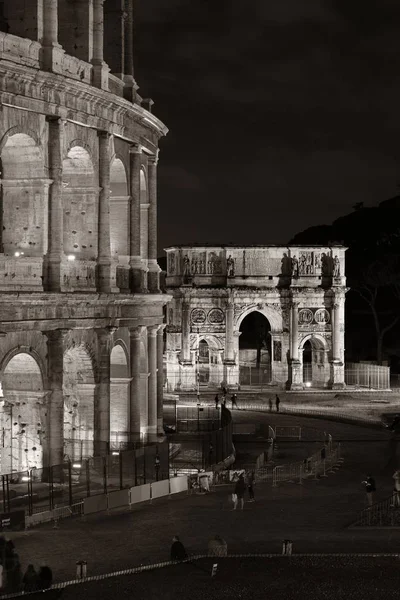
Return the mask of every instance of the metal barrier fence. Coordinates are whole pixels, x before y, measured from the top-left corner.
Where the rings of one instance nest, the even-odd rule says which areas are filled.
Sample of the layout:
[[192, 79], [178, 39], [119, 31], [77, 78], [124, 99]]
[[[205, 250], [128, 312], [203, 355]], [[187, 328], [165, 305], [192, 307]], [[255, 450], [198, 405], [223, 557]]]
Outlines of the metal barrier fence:
[[352, 527], [386, 527], [400, 526], [400, 506], [399, 499], [394, 494], [389, 497], [370, 506], [362, 510], [357, 519], [352, 525]]
[[360, 387], [365, 387], [371, 389], [390, 389], [390, 368], [385, 366], [371, 364], [357, 363], [346, 363], [345, 370], [345, 381], [346, 385]]
[[24, 509], [28, 515], [63, 507], [73, 506], [80, 503], [83, 498], [93, 496], [157, 481], [169, 476], [169, 443], [142, 447], [127, 451], [113, 453], [107, 456], [94, 457], [80, 461], [69, 461], [62, 464], [44, 468], [9, 474], [1, 476], [0, 499], [3, 512], [8, 513], [15, 509]]
[[281, 465], [273, 466], [272, 479], [272, 484], [275, 488], [279, 483], [286, 482], [296, 482], [301, 485], [304, 479], [312, 477], [316, 479], [323, 477], [327, 477], [329, 473], [333, 473], [336, 466], [336, 468], [342, 463], [340, 442], [334, 449], [333, 442], [329, 442], [327, 446], [325, 446], [308, 458], [303, 461]]

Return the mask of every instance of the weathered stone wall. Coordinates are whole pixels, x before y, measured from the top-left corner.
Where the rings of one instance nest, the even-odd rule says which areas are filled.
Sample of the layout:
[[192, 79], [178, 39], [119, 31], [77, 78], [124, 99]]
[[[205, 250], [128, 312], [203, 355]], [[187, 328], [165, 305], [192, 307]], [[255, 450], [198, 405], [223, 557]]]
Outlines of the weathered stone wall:
[[[111, 432], [120, 431], [123, 441], [137, 441], [141, 435], [162, 440], [162, 382], [156, 377], [161, 363], [157, 330], [163, 322], [163, 308], [168, 298], [160, 294], [154, 250], [156, 246], [156, 183], [159, 140], [168, 130], [142, 103], [133, 74], [133, 1], [107, 2], [106, 24], [102, 0], [1, 0], [0, 5], [0, 172], [0, 376], [5, 394], [0, 416], [10, 451], [1, 453], [1, 473], [62, 463], [66, 450], [70, 459], [108, 451]], [[126, 358], [126, 377], [112, 379], [112, 349], [123, 344]], [[139, 179], [141, 170], [146, 182], [145, 190]]]

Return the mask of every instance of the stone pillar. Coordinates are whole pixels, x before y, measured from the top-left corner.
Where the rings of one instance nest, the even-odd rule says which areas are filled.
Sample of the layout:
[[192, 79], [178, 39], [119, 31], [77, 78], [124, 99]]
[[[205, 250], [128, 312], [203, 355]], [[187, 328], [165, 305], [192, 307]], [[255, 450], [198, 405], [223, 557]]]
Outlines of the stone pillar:
[[145, 291], [142, 287], [142, 265], [140, 253], [140, 215], [141, 211], [140, 200], [140, 174], [142, 154], [142, 147], [139, 145], [130, 148], [130, 194], [131, 198], [130, 203], [130, 269], [131, 273], [130, 278], [130, 287], [132, 292], [141, 293]]
[[104, 23], [105, 59], [110, 68], [112, 74], [123, 80], [125, 70], [125, 26], [124, 24], [126, 15], [125, 10], [125, 0], [107, 0], [104, 6]]
[[111, 259], [110, 236], [110, 158], [109, 147], [110, 135], [106, 132], [99, 132], [99, 188], [100, 186], [99, 199], [98, 228], [98, 291], [108, 293], [115, 290], [111, 277]]
[[93, 69], [93, 85], [104, 90], [108, 90], [108, 75], [109, 69], [104, 60], [104, 0], [93, 0], [93, 55], [92, 59]]
[[134, 8], [133, 6], [134, 0], [125, 0], [125, 11], [126, 19], [125, 17], [124, 62], [125, 66], [124, 75], [124, 97], [128, 100], [132, 102], [134, 101], [138, 87], [134, 79]]
[[98, 368], [94, 399], [94, 455], [97, 456], [103, 455], [108, 452], [110, 439], [110, 369], [111, 337], [114, 330], [111, 328], [96, 329], [98, 347], [97, 366]]
[[164, 436], [163, 421], [163, 399], [164, 377], [163, 369], [164, 341], [164, 334], [165, 325], [160, 325], [157, 332], [157, 436]]
[[129, 328], [130, 342], [130, 372], [131, 376], [130, 393], [130, 441], [134, 442], [140, 440], [140, 432], [141, 400], [141, 382], [140, 378], [141, 370], [141, 362], [140, 358], [141, 352], [141, 341], [142, 327]]
[[148, 433], [151, 440], [154, 440], [157, 434], [157, 360], [158, 356], [157, 349], [157, 332], [159, 327], [157, 324], [156, 326], [148, 327], [147, 331], [148, 339], [148, 369], [149, 373], [148, 388]]
[[48, 356], [48, 363], [49, 383], [50, 393], [47, 402], [47, 418], [49, 455], [46, 462], [49, 466], [62, 464], [64, 461], [64, 409], [63, 386], [63, 376], [64, 340], [67, 330], [57, 329], [46, 333], [48, 344], [47, 350]]
[[332, 350], [331, 373], [331, 385], [332, 389], [341, 389], [345, 387], [345, 378], [342, 347], [343, 345], [343, 338], [341, 330], [341, 323], [344, 322], [344, 301], [343, 303], [340, 298], [334, 303], [331, 313], [332, 333]]
[[150, 293], [160, 293], [159, 280], [159, 274], [161, 270], [157, 262], [157, 173], [158, 151], [156, 157], [149, 157], [148, 162], [148, 179], [149, 201], [148, 237], [148, 287]]
[[62, 187], [62, 174], [63, 170], [62, 159], [62, 151], [64, 123], [61, 119], [48, 117], [48, 150], [49, 178], [52, 182], [49, 189], [48, 206], [48, 250], [45, 262], [45, 290], [53, 292], [60, 292], [61, 288], [61, 274], [63, 254], [63, 210]]
[[290, 390], [298, 390], [303, 389], [303, 379], [302, 364], [299, 359], [299, 343], [298, 339], [299, 335], [298, 324], [298, 310], [299, 302], [292, 302], [290, 316], [290, 325], [291, 347], [291, 373]]
[[192, 364], [191, 358], [190, 347], [190, 304], [187, 302], [182, 302], [182, 310], [181, 343], [181, 351], [180, 362], [184, 364]]
[[62, 73], [62, 61], [64, 52], [58, 42], [58, 0], [43, 0], [43, 35], [41, 65], [44, 70], [52, 71]]
[[226, 316], [225, 349], [225, 364], [235, 364], [234, 349], [234, 304], [231, 302], [229, 302], [226, 308]]

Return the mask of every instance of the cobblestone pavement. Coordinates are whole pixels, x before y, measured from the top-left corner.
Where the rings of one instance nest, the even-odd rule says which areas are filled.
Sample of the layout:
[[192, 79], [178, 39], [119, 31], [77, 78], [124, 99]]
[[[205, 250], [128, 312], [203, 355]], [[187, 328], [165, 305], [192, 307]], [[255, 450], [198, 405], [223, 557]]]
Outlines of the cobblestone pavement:
[[[400, 463], [398, 443], [392, 440], [386, 431], [319, 420], [318, 427], [344, 439], [342, 446], [345, 462], [339, 471], [324, 479], [305, 481], [303, 485], [284, 483], [274, 489], [269, 483], [256, 486], [256, 503], [245, 503], [245, 511], [233, 511], [229, 498], [233, 486], [222, 486], [208, 495], [183, 495], [169, 499], [160, 499], [150, 504], [135, 506], [133, 510], [106, 515], [100, 514], [82, 519], [71, 519], [61, 522], [59, 529], [53, 529], [50, 524], [24, 532], [11, 534], [24, 569], [30, 561], [36, 565], [47, 563], [53, 568], [55, 579], [59, 581], [73, 578], [76, 560], [87, 560], [89, 574], [99, 574], [168, 559], [172, 536], [179, 534], [188, 551], [195, 554], [205, 552], [209, 538], [217, 533], [227, 540], [229, 552], [280, 552], [282, 538], [293, 539], [293, 552], [398, 552], [400, 548], [400, 529], [382, 530], [356, 530], [347, 528], [365, 505], [365, 496], [361, 483], [368, 471], [376, 477], [378, 489], [377, 499], [388, 497], [392, 488], [391, 476], [396, 465]], [[316, 426], [316, 420], [282, 415], [274, 415], [236, 411], [233, 416], [235, 422], [272, 421], [279, 426], [301, 422], [303, 426]]]

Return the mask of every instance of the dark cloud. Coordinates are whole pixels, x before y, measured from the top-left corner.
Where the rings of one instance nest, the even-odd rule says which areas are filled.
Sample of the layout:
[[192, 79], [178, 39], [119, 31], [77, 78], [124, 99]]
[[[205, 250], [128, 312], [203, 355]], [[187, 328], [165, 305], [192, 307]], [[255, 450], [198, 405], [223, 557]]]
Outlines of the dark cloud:
[[171, 129], [163, 143], [160, 164], [160, 244], [177, 243], [183, 239], [237, 241], [245, 243], [274, 243], [287, 240], [298, 230], [313, 224], [330, 221], [350, 209], [355, 202], [375, 203], [397, 193], [400, 119], [398, 113], [398, 98], [400, 90], [400, 3], [396, 0], [306, 0], [282, 0], [278, 2], [229, 0], [137, 0], [136, 49], [137, 78], [143, 94], [156, 100], [154, 111]]

